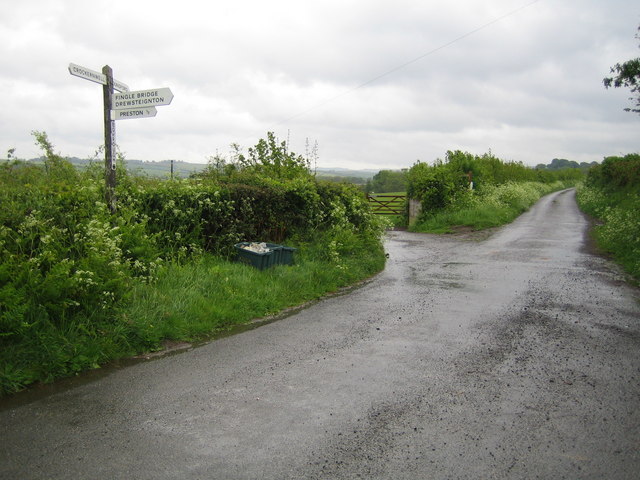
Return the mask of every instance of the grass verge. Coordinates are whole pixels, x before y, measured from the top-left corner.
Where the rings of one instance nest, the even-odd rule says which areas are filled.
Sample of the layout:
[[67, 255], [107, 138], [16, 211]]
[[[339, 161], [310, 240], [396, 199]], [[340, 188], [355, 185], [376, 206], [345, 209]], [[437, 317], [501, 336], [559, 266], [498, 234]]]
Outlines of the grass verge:
[[255, 319], [275, 314], [285, 309], [316, 299], [359, 281], [363, 280], [378, 272], [384, 267], [384, 253], [380, 249], [373, 252], [364, 250], [338, 263], [315, 259], [302, 253], [301, 258], [294, 266], [278, 266], [265, 270], [258, 270], [248, 265], [226, 261], [216, 257], [206, 255], [187, 265], [169, 265], [154, 285], [141, 285], [134, 290], [123, 314], [124, 319], [134, 333], [138, 349], [151, 350], [158, 347], [163, 339], [191, 341], [199, 340]]
[[640, 282], [640, 222], [638, 213], [640, 209], [640, 189], [636, 187], [622, 188], [616, 190], [584, 185], [579, 185], [577, 189], [577, 200], [580, 207], [584, 212], [599, 220], [600, 224], [595, 227], [593, 234], [599, 248], [608, 253], [638, 282]]
[[311, 242], [297, 244], [296, 264], [292, 266], [278, 266], [261, 271], [247, 265], [204, 254], [185, 264], [169, 263], [164, 266], [153, 284], [137, 283], [109, 321], [70, 321], [61, 325], [44, 322], [28, 327], [37, 329], [37, 334], [26, 336], [24, 342], [11, 344], [0, 350], [0, 396], [16, 392], [35, 382], [48, 382], [102, 365], [116, 359], [161, 349], [163, 340], [204, 340], [231, 328], [318, 298], [370, 277], [384, 268], [385, 258], [381, 243], [377, 239], [344, 233], [342, 240], [334, 231], [329, 242], [326, 238]]

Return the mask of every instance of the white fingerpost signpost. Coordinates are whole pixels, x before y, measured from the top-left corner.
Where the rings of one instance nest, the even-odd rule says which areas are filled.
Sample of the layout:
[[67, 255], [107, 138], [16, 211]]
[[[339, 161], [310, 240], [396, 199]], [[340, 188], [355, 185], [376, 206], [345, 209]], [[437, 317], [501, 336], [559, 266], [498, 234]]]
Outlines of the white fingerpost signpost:
[[[70, 63], [68, 69], [72, 75], [103, 85], [105, 156], [105, 175], [106, 191], [105, 198], [111, 212], [115, 212], [116, 206], [115, 188], [116, 184], [115, 131], [115, 120], [155, 117], [157, 113], [156, 106], [170, 105], [174, 95], [169, 88], [163, 88], [135, 91], [130, 91], [127, 85], [113, 78], [113, 71], [108, 65], [104, 66], [101, 73], [76, 64]], [[114, 93], [116, 90], [121, 93]]]

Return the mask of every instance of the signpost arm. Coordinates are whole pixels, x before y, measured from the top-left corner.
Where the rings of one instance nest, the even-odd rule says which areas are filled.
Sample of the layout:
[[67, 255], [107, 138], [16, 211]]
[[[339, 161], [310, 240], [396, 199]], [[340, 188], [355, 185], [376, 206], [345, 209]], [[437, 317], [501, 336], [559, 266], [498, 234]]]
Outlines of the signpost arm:
[[114, 90], [113, 73], [111, 68], [107, 65], [103, 67], [102, 72], [106, 77], [106, 83], [103, 87], [104, 111], [105, 158], [105, 200], [111, 212], [114, 213], [116, 209], [116, 198], [115, 194], [116, 180], [115, 135], [115, 121], [111, 119], [112, 101], [112, 97]]

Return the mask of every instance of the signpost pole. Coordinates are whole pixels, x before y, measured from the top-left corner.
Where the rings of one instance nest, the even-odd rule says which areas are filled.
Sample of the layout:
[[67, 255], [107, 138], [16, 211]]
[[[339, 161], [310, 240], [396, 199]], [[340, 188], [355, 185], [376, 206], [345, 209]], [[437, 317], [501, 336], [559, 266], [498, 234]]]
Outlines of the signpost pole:
[[112, 214], [116, 209], [116, 200], [115, 191], [116, 183], [115, 132], [115, 121], [111, 119], [112, 100], [112, 96], [114, 92], [113, 71], [108, 65], [103, 67], [102, 72], [106, 77], [106, 83], [103, 87], [104, 111], [105, 158], [105, 200]]
[[[105, 200], [111, 213], [116, 213], [116, 159], [115, 120], [155, 117], [157, 112], [156, 106], [170, 105], [174, 95], [168, 87], [146, 90], [130, 91], [128, 85], [114, 79], [112, 69], [107, 65], [103, 66], [102, 73], [71, 63], [68, 67], [70, 74], [103, 85], [104, 118], [105, 158]], [[114, 94], [114, 89], [122, 93]]]

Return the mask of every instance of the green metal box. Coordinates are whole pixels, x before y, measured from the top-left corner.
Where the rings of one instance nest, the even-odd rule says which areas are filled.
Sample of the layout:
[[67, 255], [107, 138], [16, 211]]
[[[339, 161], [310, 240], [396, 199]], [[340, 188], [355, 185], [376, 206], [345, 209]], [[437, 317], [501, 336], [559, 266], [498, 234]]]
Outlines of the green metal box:
[[293, 265], [295, 248], [276, 244], [266, 243], [258, 243], [265, 251], [255, 251], [248, 249], [255, 246], [257, 242], [242, 242], [234, 245], [237, 253], [237, 260], [243, 263], [249, 264], [261, 270], [278, 265]]
[[248, 264], [260, 270], [266, 269], [275, 265], [275, 258], [274, 251], [270, 249], [265, 252], [257, 252], [247, 249], [251, 242], [242, 242], [234, 245], [237, 255], [237, 259], [239, 262]]

